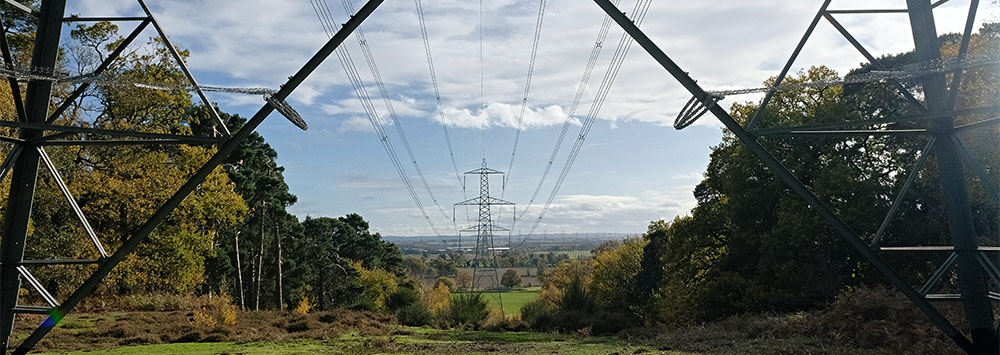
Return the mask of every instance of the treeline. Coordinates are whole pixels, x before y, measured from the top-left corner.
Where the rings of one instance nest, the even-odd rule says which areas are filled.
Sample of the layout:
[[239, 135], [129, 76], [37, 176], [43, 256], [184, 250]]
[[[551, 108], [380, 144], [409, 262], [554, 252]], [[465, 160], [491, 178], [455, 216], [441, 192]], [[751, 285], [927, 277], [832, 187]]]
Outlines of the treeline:
[[[414, 255], [408, 255], [403, 258], [403, 267], [406, 274], [416, 279], [424, 279], [442, 277], [459, 278], [461, 273], [460, 268], [473, 268], [473, 261], [468, 259], [464, 253], [456, 253], [448, 251], [433, 256], [427, 253], [418, 256]], [[543, 253], [528, 253], [517, 250], [506, 250], [496, 254], [496, 263], [499, 268], [527, 268], [535, 270], [535, 275], [541, 275], [546, 270], [562, 261], [571, 259], [568, 254], [551, 252]], [[480, 267], [489, 267], [488, 263], [481, 263]]]
[[[605, 246], [590, 259], [565, 261], [543, 275], [543, 298], [521, 310], [524, 318], [534, 328], [575, 330], [593, 325], [595, 331], [614, 331], [632, 326], [656, 324], [689, 324], [716, 320], [745, 313], [806, 311], [826, 306], [838, 296], [859, 287], [886, 283], [823, 219], [774, 177], [728, 130], [719, 145], [714, 147], [703, 179], [693, 191], [698, 203], [689, 215], [652, 223], [642, 238]], [[920, 135], [859, 135], [847, 136], [762, 137], [763, 144], [867, 242], [872, 242], [892, 204], [929, 137]], [[890, 81], [865, 84], [808, 88], [791, 91], [778, 91], [757, 122], [760, 129], [872, 119], [888, 119], [919, 114], [919, 109], [898, 95]], [[883, 246], [950, 245], [936, 156], [932, 153], [878, 241]], [[988, 181], [981, 181], [969, 171], [965, 174], [980, 241], [995, 241], [1000, 235], [1000, 212], [983, 184], [999, 185], [996, 174]], [[992, 65], [966, 69], [956, 109], [997, 105], [999, 71]], [[881, 252], [913, 285], [920, 285], [948, 255], [944, 253], [903, 253]], [[960, 133], [979, 163], [990, 168], [1000, 166], [1000, 155], [995, 144], [998, 130], [996, 125]], [[990, 56], [1000, 52], [1000, 26], [988, 23], [971, 39], [970, 56]], [[837, 72], [823, 67], [814, 67], [784, 81], [789, 84], [837, 79]], [[759, 105], [749, 102], [732, 105], [731, 114], [745, 125]], [[887, 67], [903, 69], [915, 62], [911, 52], [882, 58]], [[942, 36], [944, 58], [954, 58], [959, 50], [960, 35]], [[967, 115], [956, 117], [956, 126], [992, 117]], [[914, 122], [903, 121], [883, 125], [890, 130], [915, 128]], [[932, 293], [954, 286], [955, 279], [946, 277]], [[877, 69], [866, 65], [848, 74], [860, 75]], [[910, 89], [917, 88], [916, 79], [902, 82]]]
[[[345, 307], [374, 310], [384, 307], [384, 298], [402, 281], [402, 258], [395, 246], [369, 230], [369, 224], [359, 215], [299, 219], [286, 211], [297, 200], [286, 185], [276, 151], [255, 132], [152, 233], [135, 254], [128, 257], [102, 284], [97, 297], [147, 294], [226, 296], [244, 309], [330, 308]], [[45, 148], [104, 247], [112, 253], [217, 150], [214, 146], [163, 145], [53, 146]], [[55, 124], [157, 133], [220, 136], [220, 131], [205, 106], [192, 100], [191, 92], [183, 90], [152, 90], [131, 85], [135, 82], [167, 87], [186, 84], [185, 78], [161, 41], [152, 39], [143, 44], [130, 46], [106, 71], [103, 80], [87, 89]], [[58, 187], [53, 174], [40, 165], [25, 259], [97, 259], [99, 254]], [[79, 74], [91, 72], [123, 40], [116, 25], [106, 21], [74, 26], [67, 35], [56, 72]], [[49, 291], [63, 299], [93, 271], [93, 266], [50, 266], [31, 269]], [[35, 28], [30, 18], [13, 16], [8, 22], [15, 65], [29, 66]], [[18, 120], [8, 85], [0, 85], [0, 111], [6, 120]], [[75, 87], [58, 81], [55, 85], [53, 102], [61, 103]], [[239, 115], [220, 114], [233, 132], [246, 121]], [[104, 139], [91, 134], [59, 134], [61, 140]], [[33, 290], [25, 289], [23, 300], [36, 300]], [[4, 180], [0, 192], [7, 195], [10, 179]], [[4, 135], [17, 136], [13, 129], [4, 129]], [[0, 209], [10, 208], [2, 198]]]

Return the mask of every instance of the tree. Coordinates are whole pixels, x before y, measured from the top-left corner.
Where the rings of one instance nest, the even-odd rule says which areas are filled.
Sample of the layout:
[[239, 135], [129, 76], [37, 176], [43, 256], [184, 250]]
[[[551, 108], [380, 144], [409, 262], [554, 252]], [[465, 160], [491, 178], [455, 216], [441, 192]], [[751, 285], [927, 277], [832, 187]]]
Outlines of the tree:
[[427, 277], [433, 276], [433, 270], [427, 263], [425, 258], [417, 257], [403, 257], [402, 266], [406, 274], [415, 279], [423, 279]]
[[[653, 306], [654, 312], [645, 312], [667, 322], [705, 321], [758, 310], [795, 311], [824, 306], [846, 288], [863, 284], [883, 282], [828, 224], [774, 177], [730, 132], [725, 132], [722, 143], [713, 148], [704, 179], [693, 191], [698, 204], [688, 216], [651, 224], [633, 297]], [[873, 238], [927, 139], [893, 135], [852, 136], [848, 137], [768, 137], [760, 141], [824, 202], [863, 238]], [[899, 96], [891, 84], [880, 82], [779, 91], [759, 117], [757, 127], [763, 129], [864, 120], [879, 120], [919, 113], [919, 108]], [[885, 230], [882, 241], [886, 245], [927, 245], [950, 244], [941, 198], [939, 177], [933, 153], [897, 209], [897, 216]], [[974, 69], [967, 71], [957, 107], [977, 107], [997, 104], [997, 70]], [[972, 211], [977, 211], [976, 228], [983, 238], [997, 238], [998, 211], [974, 176], [967, 175]], [[971, 149], [989, 167], [1000, 165], [995, 143], [997, 127], [964, 133]], [[937, 264], [927, 255], [908, 255], [904, 257], [887, 256], [888, 262], [925, 280]], [[971, 40], [970, 55], [989, 53], [1000, 41], [992, 27], [986, 26]], [[785, 79], [785, 83], [824, 81], [839, 77], [833, 70], [816, 66]], [[759, 107], [758, 102], [735, 103], [730, 110], [735, 119], [745, 124]], [[881, 58], [881, 62], [890, 69], [913, 64], [912, 52]], [[941, 42], [946, 59], [957, 55], [958, 35], [944, 35]], [[956, 125], [989, 118], [983, 114], [956, 117]], [[881, 129], [916, 128], [911, 121], [880, 125]], [[882, 69], [867, 65], [850, 72], [848, 77]], [[904, 87], [916, 88], [917, 80], [903, 80]]]
[[629, 310], [637, 314], [641, 313], [638, 307], [644, 304], [633, 298], [621, 296], [634, 286], [641, 269], [641, 262], [644, 248], [647, 243], [646, 239], [629, 239], [616, 248], [603, 248], [594, 256], [593, 271], [589, 287], [594, 299], [599, 306], [606, 310], [613, 310], [620, 311]]
[[[114, 251], [186, 180], [190, 172], [201, 166], [215, 151], [214, 147], [166, 146], [89, 147], [50, 147], [46, 149], [106, 249]], [[226, 278], [206, 273], [206, 261], [218, 256], [214, 242], [217, 231], [240, 223], [248, 207], [222, 169], [216, 169], [146, 240], [143, 248], [128, 257], [106, 280], [104, 291], [120, 293], [151, 292], [191, 293], [207, 279], [222, 280]], [[202, 106], [193, 103], [189, 94], [183, 91], [151, 90], [119, 85], [92, 85], [58, 120], [61, 125], [130, 130], [161, 133], [190, 134], [207, 122], [199, 113]], [[51, 175], [42, 170], [37, 187], [32, 217], [32, 240], [41, 243], [29, 243], [26, 254], [46, 258], [90, 259], [96, 257], [96, 251], [79, 226], [66, 216], [73, 216]], [[183, 75], [160, 41], [150, 41], [140, 50], [125, 53], [104, 74], [113, 81], [168, 83], [184, 81]], [[78, 25], [69, 35], [79, 46], [67, 45], [59, 70], [69, 68], [80, 73], [93, 66], [122, 40], [115, 25], [108, 22], [99, 22], [89, 25]], [[48, 268], [35, 273], [58, 297], [63, 297], [90, 273], [86, 268]], [[27, 28], [18, 28], [19, 33], [11, 36], [15, 57], [24, 58], [31, 51], [30, 38], [35, 35]], [[65, 83], [55, 85], [54, 98], [65, 97], [71, 87]], [[71, 134], [64, 139], [100, 138], [92, 135]]]
[[472, 285], [471, 286], [472, 280], [472, 275], [465, 271], [458, 271], [455, 280], [458, 289], [469, 289]]
[[[372, 234], [367, 230], [368, 225], [360, 215], [352, 214], [343, 217], [335, 218], [324, 217], [316, 218], [307, 217], [301, 224], [301, 228], [291, 231], [283, 236], [288, 245], [288, 270], [286, 280], [292, 295], [302, 291], [312, 300], [316, 300], [320, 309], [325, 310], [340, 306], [345, 307], [372, 300], [371, 305], [377, 305], [380, 298], [374, 290], [365, 287], [390, 275], [397, 280], [402, 274], [402, 257], [395, 245], [381, 240], [380, 234]], [[361, 281], [362, 275], [370, 271], [369, 276], [376, 275]], [[360, 269], [351, 264], [355, 262], [365, 266]]]
[[447, 277], [441, 276], [443, 277], [438, 277], [435, 281], [433, 286], [436, 288], [438, 286], [443, 284], [444, 285], [450, 289], [448, 290], [454, 291], [456, 286], [456, 282], [453, 280]]
[[357, 261], [351, 263], [360, 275], [360, 282], [363, 287], [363, 291], [361, 295], [360, 305], [372, 311], [381, 312], [387, 311], [386, 302], [390, 295], [394, 294], [399, 289], [398, 280], [394, 274], [379, 267], [366, 268], [362, 263]]
[[514, 269], [507, 269], [503, 274], [500, 281], [502, 286], [509, 288], [519, 287], [522, 281], [520, 274]]
[[447, 311], [451, 301], [451, 291], [445, 284], [438, 284], [430, 293], [426, 302], [430, 311], [436, 316], [443, 316]]
[[428, 264], [435, 272], [437, 276], [451, 276], [456, 274], [457, 270], [455, 263], [451, 262], [440, 256], [431, 259]]
[[550, 269], [540, 278], [542, 283], [542, 290], [539, 298], [551, 305], [557, 305], [563, 297], [570, 284], [576, 282], [581, 287], [585, 287], [589, 284], [592, 272], [592, 259], [569, 259], [561, 262], [554, 267]]

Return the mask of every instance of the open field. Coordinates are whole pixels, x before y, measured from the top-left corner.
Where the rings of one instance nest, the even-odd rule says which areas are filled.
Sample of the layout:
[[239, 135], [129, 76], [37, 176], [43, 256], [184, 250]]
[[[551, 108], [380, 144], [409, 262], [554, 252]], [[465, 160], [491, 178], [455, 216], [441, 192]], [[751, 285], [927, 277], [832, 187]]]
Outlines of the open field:
[[[526, 304], [539, 298], [541, 287], [531, 287], [529, 288], [518, 289], [511, 291], [503, 292], [499, 295], [495, 292], [484, 292], [483, 296], [487, 298], [490, 308], [500, 310], [500, 301], [502, 298], [503, 304], [503, 309], [508, 315], [513, 314], [520, 314], [520, 309]], [[452, 295], [454, 297], [459, 294], [456, 293]]]
[[[545, 333], [511, 332], [502, 333], [479, 331], [451, 331], [414, 328], [404, 328], [394, 334], [385, 336], [361, 336], [356, 333], [345, 334], [330, 340], [298, 340], [282, 342], [262, 342], [240, 343], [227, 342], [213, 343], [179, 343], [124, 347], [109, 350], [69, 352], [65, 354], [132, 354], [139, 353], [149, 355], [172, 354], [283, 354], [310, 354], [319, 353], [342, 354], [439, 354], [443, 353], [458, 354], [510, 353], [527, 354], [579, 354], [644, 353], [653, 351], [650, 347], [628, 345], [616, 338], [602, 337], [577, 337]], [[689, 354], [684, 352], [669, 351], [662, 354]]]
[[[794, 317], [753, 316], [685, 328], [628, 331], [617, 336], [591, 336], [572, 331], [564, 333], [540, 332], [433, 329], [401, 326], [392, 318], [364, 312], [334, 311], [303, 315], [284, 312], [244, 312], [239, 314], [239, 322], [232, 326], [203, 324], [196, 321], [186, 312], [143, 312], [69, 315], [37, 349], [44, 354], [266, 354], [503, 354], [514, 353], [523, 355], [560, 354], [887, 354], [892, 352], [876, 348], [860, 348], [850, 342], [826, 335], [796, 330]], [[28, 329], [20, 328], [16, 336], [22, 340]]]

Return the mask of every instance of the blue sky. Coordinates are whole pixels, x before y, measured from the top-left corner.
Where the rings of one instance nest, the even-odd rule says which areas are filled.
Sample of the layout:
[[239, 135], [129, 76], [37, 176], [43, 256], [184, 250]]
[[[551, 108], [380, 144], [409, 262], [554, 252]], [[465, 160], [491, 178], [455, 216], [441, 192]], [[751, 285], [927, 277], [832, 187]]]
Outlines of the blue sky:
[[[452, 204], [465, 198], [447, 153], [442, 127], [448, 127], [460, 171], [478, 168], [483, 155], [482, 122], [487, 121], [485, 155], [492, 168], [507, 170], [515, 131], [511, 113], [519, 107], [539, 1], [493, 0], [484, 2], [485, 97], [479, 95], [479, 2], [457, 0], [423, 1], [446, 117], [437, 117], [413, 1], [387, 0], [363, 27], [413, 151], [441, 207], [451, 214]], [[633, 47], [572, 171], [537, 232], [639, 232], [652, 220], [686, 214], [695, 203], [691, 192], [706, 167], [710, 147], [720, 142], [721, 130], [711, 116], [680, 132], [669, 125], [689, 95], [638, 46]], [[289, 100], [311, 126], [307, 132], [300, 131], [278, 115], [272, 115], [258, 130], [279, 153], [279, 163], [286, 167], [286, 180], [300, 201], [290, 209], [301, 218], [359, 213], [372, 222], [373, 229], [388, 235], [433, 235], [408, 195], [353, 94], [339, 62], [332, 56]], [[192, 50], [188, 63], [202, 85], [278, 87], [325, 42], [326, 36], [308, 1], [232, 0], [201, 1], [149, 0], [149, 4], [175, 45]], [[654, 0], [643, 28], [680, 65], [709, 89], [753, 87], [778, 72], [822, 1], [738, 0], [683, 3]], [[548, 0], [524, 131], [504, 198], [518, 203], [519, 212], [528, 202], [551, 153], [604, 15], [590, 0]], [[875, 54], [897, 53], [913, 47], [906, 15], [842, 15], [837, 18]], [[844, 73], [864, 60], [829, 24], [821, 23], [793, 69], [823, 64]], [[139, 15], [142, 11], [130, 0], [86, 0], [70, 3], [70, 12], [84, 16]], [[443, 235], [454, 231], [453, 223], [439, 213], [414, 173], [393, 125], [385, 126], [423, 204]], [[513, 232], [525, 232], [536, 217], [581, 126], [573, 124], [551, 174], [534, 206]], [[586, 113], [622, 31], [613, 26], [578, 113]], [[960, 31], [969, 1], [954, 0], [936, 10], [939, 33]], [[223, 110], [249, 116], [263, 103], [260, 97], [210, 94]], [[904, 8], [902, 0], [834, 0], [831, 8]], [[380, 114], [385, 112], [354, 38], [347, 43]], [[983, 2], [978, 22], [999, 20], [996, 1]], [[338, 23], [347, 19], [339, 0], [328, 0]], [[727, 97], [724, 105], [757, 97]], [[458, 227], [465, 225], [465, 213], [459, 209]], [[500, 217], [509, 226], [511, 213], [504, 210]], [[468, 197], [475, 195], [476, 182], [471, 182]], [[634, 1], [624, 0], [621, 7], [631, 9]], [[491, 187], [498, 196], [499, 181]], [[490, 108], [481, 111], [480, 100]], [[123, 33], [133, 25], [122, 24]]]

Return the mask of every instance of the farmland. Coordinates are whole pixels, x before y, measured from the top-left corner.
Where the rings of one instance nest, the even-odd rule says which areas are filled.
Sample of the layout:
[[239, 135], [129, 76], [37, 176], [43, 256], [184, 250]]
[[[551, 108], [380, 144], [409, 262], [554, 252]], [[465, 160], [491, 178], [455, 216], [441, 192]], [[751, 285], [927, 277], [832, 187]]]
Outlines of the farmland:
[[[508, 314], [519, 314], [521, 309], [526, 304], [539, 298], [541, 287], [528, 287], [530, 288], [517, 289], [509, 291], [504, 291], [499, 294], [496, 292], [483, 292], [483, 295], [488, 301], [489, 308], [499, 311], [502, 298], [503, 311]], [[459, 295], [457, 293], [452, 296]]]

